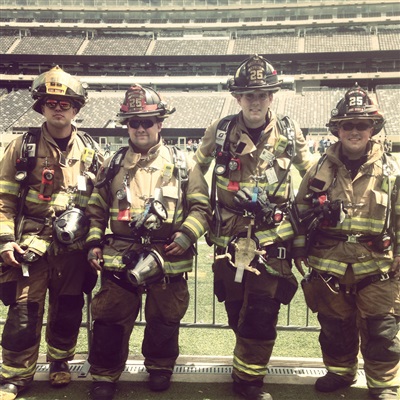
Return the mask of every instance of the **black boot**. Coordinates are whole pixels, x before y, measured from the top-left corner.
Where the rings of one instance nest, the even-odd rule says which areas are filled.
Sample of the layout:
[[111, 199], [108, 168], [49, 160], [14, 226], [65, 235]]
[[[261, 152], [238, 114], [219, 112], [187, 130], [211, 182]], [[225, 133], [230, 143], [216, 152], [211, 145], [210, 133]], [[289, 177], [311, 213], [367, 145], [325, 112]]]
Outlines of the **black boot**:
[[246, 399], [251, 400], [272, 400], [272, 396], [268, 393], [263, 391], [262, 388], [263, 387], [251, 385], [234, 381], [233, 384], [233, 391], [241, 395]]
[[170, 386], [170, 384], [171, 374], [164, 371], [151, 371], [149, 374], [149, 388], [153, 391], [163, 391], [167, 390]]
[[315, 383], [315, 390], [322, 392], [332, 392], [344, 388], [351, 386], [351, 385], [357, 381], [353, 378], [350, 378], [335, 374], [331, 372], [327, 372], [325, 376], [318, 378]]
[[105, 381], [94, 381], [92, 384], [90, 391], [90, 395], [92, 400], [113, 400], [116, 390], [116, 384], [115, 382]]

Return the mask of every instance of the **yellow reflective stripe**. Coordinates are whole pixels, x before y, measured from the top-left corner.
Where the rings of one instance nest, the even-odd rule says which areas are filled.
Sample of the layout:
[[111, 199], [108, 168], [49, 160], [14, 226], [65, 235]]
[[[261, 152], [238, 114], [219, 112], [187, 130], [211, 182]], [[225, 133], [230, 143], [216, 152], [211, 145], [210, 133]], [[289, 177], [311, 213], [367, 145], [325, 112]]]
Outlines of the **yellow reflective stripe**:
[[336, 374], [341, 376], [345, 376], [350, 375], [355, 376], [357, 372], [357, 365], [356, 365], [352, 367], [342, 367], [326, 366], [326, 367], [328, 371]]
[[205, 232], [205, 228], [204, 227], [198, 219], [192, 216], [188, 216], [185, 221], [185, 222], [181, 225], [186, 227], [191, 231], [192, 231], [197, 238], [201, 237]]
[[74, 356], [76, 347], [75, 346], [68, 350], [61, 350], [53, 347], [49, 345], [47, 345], [47, 355], [51, 358], [56, 360], [60, 360], [67, 359], [73, 356]]
[[102, 229], [95, 227], [91, 227], [87, 236], [86, 242], [89, 242], [95, 240], [99, 240], [102, 238], [104, 233]]
[[285, 219], [281, 224], [271, 229], [255, 232], [255, 235], [259, 241], [260, 246], [263, 246], [275, 242], [279, 239], [278, 241], [285, 241], [289, 240], [294, 236], [294, 232], [290, 222]]
[[35, 372], [37, 363], [35, 361], [33, 364], [25, 368], [14, 368], [10, 366], [3, 363], [2, 365], [2, 369], [1, 373], [3, 378], [7, 380], [11, 379], [15, 377], [22, 378], [28, 378], [33, 376]]
[[243, 372], [249, 375], [256, 376], [265, 376], [267, 372], [267, 364], [263, 365], [251, 364], [247, 364], [241, 360], [235, 355], [233, 359], [233, 367], [239, 371]]
[[372, 388], [378, 388], [380, 389], [392, 387], [399, 387], [400, 385], [400, 375], [396, 376], [389, 380], [383, 381], [379, 381], [372, 378], [366, 374], [367, 387]]
[[370, 218], [359, 218], [361, 217], [353, 218], [348, 218], [346, 217], [344, 221], [336, 227], [331, 230], [336, 231], [340, 231], [341, 233], [352, 232], [357, 232], [367, 234], [368, 231], [371, 234], [377, 234], [381, 233], [384, 226], [384, 220], [377, 220]]
[[38, 198], [39, 192], [31, 189], [28, 193], [26, 197], [26, 201], [36, 204], [47, 204], [51, 206], [61, 207], [65, 207], [71, 201], [77, 205], [77, 206], [86, 207], [89, 201], [89, 197], [86, 195], [75, 193], [71, 196], [70, 194], [64, 193], [52, 193], [50, 201], [41, 200]]
[[191, 257], [190, 259], [180, 260], [175, 262], [165, 261], [164, 264], [164, 268], [166, 273], [169, 274], [175, 274], [192, 271], [193, 264], [193, 260]]
[[63, 206], [65, 207], [68, 203], [69, 197], [70, 196], [65, 193], [61, 193], [53, 194], [51, 196], [51, 200], [49, 201], [41, 200], [38, 198], [39, 192], [31, 190], [27, 193], [26, 201], [29, 202], [36, 204], [47, 204], [51, 206]]
[[[343, 275], [347, 268], [348, 263], [341, 262], [337, 260], [328, 259], [324, 259], [318, 258], [314, 256], [309, 256], [309, 262], [312, 267], [324, 272], [337, 273], [335, 274]], [[363, 262], [356, 263], [352, 263], [352, 267], [355, 275], [371, 274], [378, 270], [383, 273], [388, 272], [391, 265], [389, 261], [381, 259], [383, 260], [370, 260]]]
[[344, 275], [344, 273], [347, 268], [347, 263], [341, 262], [337, 260], [333, 260], [321, 259], [310, 255], [308, 259], [310, 266], [324, 272], [330, 272], [335, 273], [340, 275]]
[[6, 194], [18, 196], [19, 191], [20, 187], [20, 184], [15, 182], [0, 180], [0, 193], [2, 194]]
[[108, 208], [108, 204], [104, 200], [100, 194], [94, 191], [90, 197], [88, 204], [91, 205], [95, 205], [105, 209]]
[[197, 202], [207, 204], [209, 200], [209, 197], [202, 193], [199, 192], [195, 193], [187, 194], [186, 196], [188, 200], [193, 199], [195, 199]]
[[304, 235], [300, 235], [296, 237], [295, 237], [293, 241], [293, 247], [296, 248], [300, 248], [305, 246], [306, 242], [306, 236]]
[[209, 166], [213, 160], [215, 158], [211, 156], [205, 156], [202, 152], [200, 148], [196, 151], [195, 156], [196, 160], [197, 159], [198, 164], [199, 164], [202, 166]]
[[113, 255], [103, 254], [104, 264], [105, 268], [110, 270], [119, 271], [126, 267], [125, 265], [122, 261], [122, 256], [118, 255]]

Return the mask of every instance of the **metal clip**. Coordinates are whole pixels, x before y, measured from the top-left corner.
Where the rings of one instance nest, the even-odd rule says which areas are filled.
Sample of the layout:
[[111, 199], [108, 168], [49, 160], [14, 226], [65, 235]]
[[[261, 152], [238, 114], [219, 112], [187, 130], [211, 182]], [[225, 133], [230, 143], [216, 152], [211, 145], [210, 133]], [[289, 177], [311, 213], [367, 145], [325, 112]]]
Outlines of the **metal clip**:
[[141, 244], [144, 245], [150, 245], [151, 243], [151, 237], [147, 236], [141, 236]]
[[278, 247], [278, 254], [277, 259], [286, 259], [287, 251], [285, 247]]
[[379, 280], [381, 281], [385, 281], [390, 279], [390, 275], [388, 273], [385, 273], [381, 274], [381, 275]]
[[360, 234], [354, 234], [352, 235], [348, 235], [347, 238], [346, 242], [349, 243], [358, 243], [358, 238], [362, 235]]

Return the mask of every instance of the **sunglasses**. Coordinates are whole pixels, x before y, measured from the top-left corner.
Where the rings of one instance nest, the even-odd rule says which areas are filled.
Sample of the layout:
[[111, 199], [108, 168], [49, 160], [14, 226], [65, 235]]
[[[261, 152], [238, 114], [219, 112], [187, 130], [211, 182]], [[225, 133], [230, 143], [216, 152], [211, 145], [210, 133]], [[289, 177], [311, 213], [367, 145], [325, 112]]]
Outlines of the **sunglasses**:
[[368, 123], [364, 122], [359, 122], [355, 124], [351, 122], [347, 122], [340, 125], [340, 127], [345, 131], [352, 131], [354, 128], [359, 131], [363, 131], [368, 129], [372, 127], [372, 125]]
[[62, 100], [49, 99], [44, 102], [44, 105], [50, 109], [54, 109], [59, 105], [62, 110], [67, 110], [71, 109], [72, 105], [72, 103], [68, 101]]
[[138, 129], [140, 125], [141, 126], [145, 129], [147, 129], [151, 127], [156, 123], [151, 120], [147, 119], [142, 119], [144, 120], [129, 120], [128, 124], [129, 124], [130, 127], [134, 129]]

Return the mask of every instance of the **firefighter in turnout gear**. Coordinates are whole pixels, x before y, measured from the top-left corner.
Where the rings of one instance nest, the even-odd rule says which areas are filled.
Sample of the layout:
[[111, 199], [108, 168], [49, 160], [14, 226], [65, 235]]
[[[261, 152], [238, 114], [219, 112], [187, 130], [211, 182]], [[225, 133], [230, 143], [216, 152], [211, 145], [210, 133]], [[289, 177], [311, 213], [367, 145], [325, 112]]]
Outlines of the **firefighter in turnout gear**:
[[35, 78], [30, 92], [35, 101], [32, 108], [46, 119], [41, 128], [30, 130], [17, 138], [9, 144], [0, 163], [0, 217], [1, 221], [0, 248], [1, 255], [0, 274], [0, 299], [9, 309], [2, 336], [2, 360], [0, 398], [4, 400], [12, 400], [32, 382], [37, 364], [45, 304], [46, 292], [49, 291], [49, 303], [46, 332], [47, 359], [50, 363], [50, 384], [56, 386], [68, 384], [71, 379], [68, 363], [74, 357], [84, 302], [84, 294], [91, 291], [97, 279], [87, 261], [85, 246], [85, 236], [88, 231], [88, 222], [83, 213], [93, 188], [96, 174], [101, 162], [96, 144], [86, 133], [78, 131], [71, 122], [86, 101], [86, 91], [78, 80], [57, 66]]
[[[129, 339], [141, 306], [142, 295], [146, 294], [145, 305], [146, 326], [142, 346], [145, 367], [149, 373], [149, 386], [152, 391], [168, 390], [174, 366], [179, 353], [179, 325], [187, 310], [189, 301], [187, 282], [187, 273], [192, 270], [195, 242], [206, 232], [211, 214], [207, 184], [199, 167], [194, 163], [189, 164], [180, 150], [163, 144], [160, 133], [163, 120], [173, 112], [152, 88], [134, 84], [128, 89], [118, 116], [122, 124], [127, 125], [130, 145], [106, 160], [98, 176], [96, 186], [88, 206], [87, 215], [90, 219], [90, 229], [88, 239], [89, 259], [94, 269], [102, 272], [102, 288], [92, 301], [93, 339], [89, 358], [93, 380], [90, 397], [95, 400], [113, 399], [116, 383], [124, 369], [129, 350]], [[105, 235], [108, 222], [112, 233]]]
[[280, 118], [270, 108], [274, 92], [279, 90], [281, 82], [271, 64], [261, 56], [255, 55], [244, 61], [228, 84], [229, 89], [242, 109], [238, 114], [215, 121], [207, 128], [200, 146], [195, 155], [195, 159], [205, 173], [215, 158], [211, 195], [211, 203], [214, 214], [208, 237], [209, 244], [216, 244], [216, 259], [213, 266], [215, 294], [220, 302], [225, 302], [229, 324], [236, 335], [233, 363], [233, 389], [248, 399], [269, 399], [270, 395], [261, 389], [276, 337], [276, 326], [280, 305], [289, 303], [297, 289], [297, 282], [291, 270], [290, 241], [295, 234], [290, 219], [291, 179], [290, 168], [293, 164], [304, 174], [311, 163], [306, 143], [299, 127], [286, 117]]
[[372, 138], [383, 128], [384, 117], [365, 90], [357, 85], [348, 90], [332, 111], [330, 120], [327, 125], [334, 136], [340, 140], [331, 146], [320, 160], [304, 177], [296, 197], [296, 202], [301, 223], [299, 233], [294, 242], [294, 254], [296, 266], [304, 276], [303, 265], [309, 267], [311, 272], [305, 275], [302, 285], [307, 304], [312, 311], [317, 313], [321, 328], [319, 339], [327, 374], [316, 380], [315, 389], [321, 392], [330, 392], [350, 386], [356, 381], [358, 363], [357, 356], [360, 349], [364, 360], [364, 368], [370, 396], [377, 400], [398, 399], [400, 348], [399, 338], [400, 308], [400, 227], [399, 166], [390, 154], [385, 154], [381, 144]]

